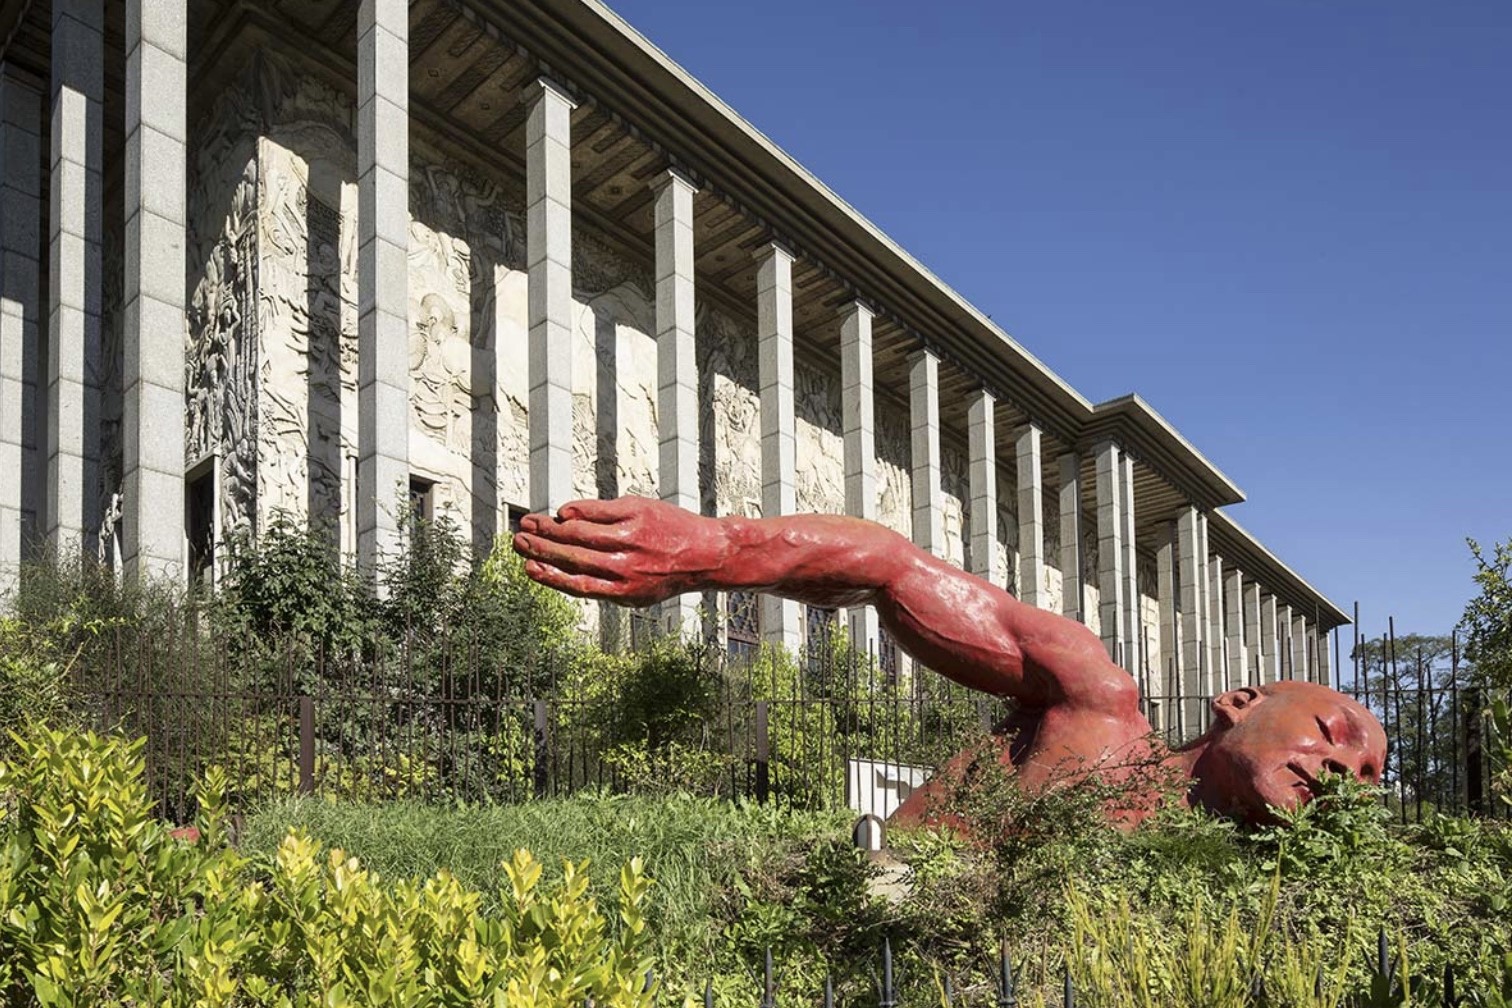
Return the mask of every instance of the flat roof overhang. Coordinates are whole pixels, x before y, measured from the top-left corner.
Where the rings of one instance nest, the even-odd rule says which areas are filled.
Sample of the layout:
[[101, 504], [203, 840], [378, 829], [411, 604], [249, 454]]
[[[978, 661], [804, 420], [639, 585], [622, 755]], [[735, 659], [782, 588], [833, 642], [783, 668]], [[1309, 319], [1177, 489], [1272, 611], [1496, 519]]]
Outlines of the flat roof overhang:
[[857, 295], [918, 334], [924, 344], [981, 376], [986, 385], [1069, 442], [1090, 414], [1091, 404], [1053, 372], [602, 3], [592, 0], [468, 0], [468, 5], [501, 35], [537, 56], [546, 74], [560, 73], [563, 82], [617, 112], [668, 153], [669, 159], [703, 183], [713, 179], [724, 194], [773, 229], [773, 238], [816, 261], [854, 288]]

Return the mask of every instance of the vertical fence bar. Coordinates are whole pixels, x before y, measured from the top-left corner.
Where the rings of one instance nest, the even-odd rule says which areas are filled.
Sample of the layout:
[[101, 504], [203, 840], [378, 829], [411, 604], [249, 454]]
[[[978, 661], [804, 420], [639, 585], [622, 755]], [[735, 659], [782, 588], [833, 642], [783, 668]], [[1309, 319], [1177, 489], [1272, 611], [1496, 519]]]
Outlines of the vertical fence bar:
[[767, 700], [757, 700], [755, 705], [755, 788], [757, 801], [763, 803], [768, 800], [770, 792], [769, 708]]
[[1485, 797], [1484, 760], [1481, 729], [1482, 725], [1481, 694], [1477, 687], [1472, 686], [1465, 689], [1463, 709], [1465, 744], [1465, 773], [1468, 810], [1473, 817], [1485, 814]]
[[536, 798], [545, 797], [549, 792], [549, 754], [548, 731], [549, 721], [548, 702], [544, 699], [535, 699], [533, 703], [534, 721], [534, 752], [533, 793]]
[[312, 794], [314, 790], [315, 742], [315, 723], [313, 698], [308, 695], [300, 695], [299, 700], [299, 791], [303, 794]]

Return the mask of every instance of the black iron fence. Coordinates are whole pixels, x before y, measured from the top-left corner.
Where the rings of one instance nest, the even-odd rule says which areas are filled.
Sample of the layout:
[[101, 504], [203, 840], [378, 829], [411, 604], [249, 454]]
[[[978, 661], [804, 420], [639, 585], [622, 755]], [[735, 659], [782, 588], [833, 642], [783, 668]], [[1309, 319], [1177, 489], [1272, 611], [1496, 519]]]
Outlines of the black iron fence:
[[[808, 806], [852, 808], [884, 817], [937, 766], [1009, 713], [1002, 703], [921, 669], [910, 673], [848, 649], [818, 646], [795, 661], [745, 651], [738, 659], [714, 650], [648, 664], [639, 657], [544, 653], [504, 662], [457, 642], [418, 641], [332, 656], [298, 640], [229, 649], [188, 623], [182, 635], [126, 635], [95, 648], [78, 684], [96, 721], [147, 737], [149, 783], [167, 816], [181, 820], [192, 813], [192, 783], [212, 763], [225, 769], [235, 800], [262, 800], [282, 793], [317, 792], [351, 797], [518, 801], [591, 789], [679, 789], [719, 796], [784, 799]], [[1389, 801], [1405, 822], [1436, 810], [1461, 814], [1508, 814], [1508, 806], [1492, 799], [1493, 757], [1483, 733], [1483, 694], [1463, 681], [1456, 651], [1446, 669], [1429, 662], [1387, 664], [1374, 676], [1362, 659], [1340, 687], [1376, 713], [1388, 731], [1389, 753], [1384, 778]], [[1174, 743], [1197, 736], [1210, 725], [1210, 699], [1153, 694], [1141, 698], [1146, 716]]]
[[[1449, 963], [1438, 976], [1404, 975], [1401, 962], [1393, 958], [1388, 934], [1383, 928], [1377, 936], [1375, 954], [1368, 961], [1368, 980], [1356, 991], [1332, 990], [1321, 972], [1312, 980], [1317, 998], [1339, 1004], [1392, 1005], [1418, 1003], [1454, 1008], [1464, 1005], [1488, 1003], [1503, 992], [1467, 989]], [[928, 986], [927, 1002], [947, 1008], [960, 1004], [990, 1004], [998, 1008], [1017, 1008], [1022, 1004], [1021, 961], [1017, 972], [1010, 945], [1005, 941], [999, 948], [991, 977], [974, 977], [964, 985], [950, 973], [933, 973], [922, 979]], [[871, 972], [873, 997], [849, 997], [845, 1003], [855, 1005], [874, 1003], [880, 1008], [897, 1008], [905, 988], [921, 979], [899, 975], [890, 941], [885, 938]], [[1079, 994], [1071, 962], [1064, 962], [1057, 982], [1036, 984], [1043, 996], [1035, 1000], [1049, 1008], [1074, 1008], [1087, 995], [1084, 987]], [[758, 1008], [775, 1008], [780, 992], [787, 993], [770, 949], [765, 953]], [[1275, 991], [1269, 990], [1264, 973], [1257, 969], [1240, 989], [1247, 989], [1247, 1001], [1257, 1005], [1271, 1004]], [[819, 989], [793, 992], [825, 1008], [833, 1008], [840, 1003], [833, 978], [827, 976]], [[711, 982], [703, 988], [703, 1008], [715, 1008], [717, 1002]], [[1512, 982], [1511, 976], [1503, 978], [1501, 988]], [[1060, 988], [1054, 993], [1044, 993], [1044, 987]], [[1093, 1002], [1105, 1003], [1105, 997], [1092, 997]], [[648, 988], [655, 975], [647, 974]]]

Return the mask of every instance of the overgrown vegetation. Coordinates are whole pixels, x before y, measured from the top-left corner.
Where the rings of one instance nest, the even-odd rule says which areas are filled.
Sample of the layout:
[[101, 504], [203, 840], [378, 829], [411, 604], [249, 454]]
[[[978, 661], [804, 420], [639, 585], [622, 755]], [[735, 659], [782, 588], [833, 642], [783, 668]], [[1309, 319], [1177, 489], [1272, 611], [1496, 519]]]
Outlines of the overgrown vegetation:
[[502, 863], [499, 891], [485, 911], [482, 896], [443, 870], [421, 880], [385, 880], [345, 853], [298, 833], [287, 833], [272, 852], [245, 854], [225, 842], [224, 779], [212, 773], [201, 786], [197, 841], [176, 840], [154, 819], [144, 784], [139, 742], [42, 730], [18, 737], [14, 758], [0, 764], [0, 850], [0, 994], [8, 1005], [65, 1008], [108, 1006], [390, 1006], [394, 1008], [494, 1005], [576, 1008], [590, 998], [597, 1004], [649, 1008], [656, 990], [647, 980], [645, 909], [650, 883], [634, 859], [621, 870], [611, 914], [602, 913], [590, 893], [585, 864], [567, 863], [556, 885], [541, 886], [542, 864], [522, 849]]

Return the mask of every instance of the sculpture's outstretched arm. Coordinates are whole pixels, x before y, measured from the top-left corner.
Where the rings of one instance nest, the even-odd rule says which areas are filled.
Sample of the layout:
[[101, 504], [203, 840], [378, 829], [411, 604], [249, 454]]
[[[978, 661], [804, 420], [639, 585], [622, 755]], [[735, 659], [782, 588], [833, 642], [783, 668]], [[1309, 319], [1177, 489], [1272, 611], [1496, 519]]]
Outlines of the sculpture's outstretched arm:
[[579, 501], [563, 506], [555, 519], [543, 514], [527, 515], [514, 542], [532, 579], [571, 594], [643, 606], [686, 592], [709, 590], [756, 590], [826, 607], [872, 604], [900, 646], [930, 668], [966, 686], [1036, 706], [1060, 704], [1107, 711], [1133, 704], [1132, 680], [1109, 660], [1100, 642], [1085, 627], [1062, 616], [1021, 603], [1006, 592], [923, 551], [898, 534], [872, 522], [834, 515], [796, 515], [767, 519], [705, 518], [661, 502], [632, 497], [606, 501]]

